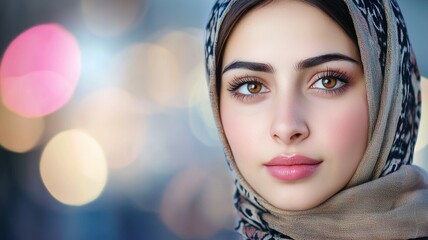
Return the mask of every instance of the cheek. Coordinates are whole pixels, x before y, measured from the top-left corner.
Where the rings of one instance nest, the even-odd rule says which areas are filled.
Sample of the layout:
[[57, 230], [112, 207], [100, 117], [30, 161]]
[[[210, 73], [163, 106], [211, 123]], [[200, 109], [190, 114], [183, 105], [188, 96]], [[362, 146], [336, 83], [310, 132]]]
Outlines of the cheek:
[[354, 104], [348, 104], [344, 102], [333, 109], [335, 110], [328, 113], [324, 112], [320, 118], [319, 124], [320, 124], [322, 131], [320, 135], [323, 139], [324, 148], [331, 150], [330, 154], [334, 154], [337, 158], [355, 159], [355, 161], [359, 161], [361, 159], [367, 145], [368, 133], [368, 111], [366, 101], [365, 99], [359, 99], [356, 101], [347, 101]]
[[234, 117], [233, 118], [231, 114], [226, 114], [222, 113], [222, 122], [226, 137], [234, 153], [236, 149], [239, 149], [239, 146], [246, 142], [245, 139], [250, 137], [246, 135], [249, 135], [248, 131], [243, 130], [247, 128], [246, 123], [243, 123], [238, 117]]
[[245, 112], [238, 108], [234, 108], [232, 104], [228, 105], [225, 103], [221, 108], [220, 114], [221, 116], [221, 121], [228, 141], [237, 162], [240, 159], [245, 159], [253, 153], [249, 149], [255, 149], [259, 145], [260, 135], [263, 134], [263, 126], [267, 125], [262, 123], [266, 120], [262, 120], [260, 116], [263, 116], [263, 114], [258, 115], [258, 118], [256, 115]]

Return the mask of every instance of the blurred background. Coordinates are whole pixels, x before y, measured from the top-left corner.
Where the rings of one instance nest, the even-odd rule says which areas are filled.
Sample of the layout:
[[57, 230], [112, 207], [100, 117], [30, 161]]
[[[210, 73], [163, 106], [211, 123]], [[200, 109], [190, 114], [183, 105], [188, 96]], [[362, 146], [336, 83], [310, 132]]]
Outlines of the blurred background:
[[[232, 202], [233, 188], [211, 114], [206, 86], [203, 49], [204, 29], [213, 0], [0, 0], [0, 49], [2, 81], [0, 108], [0, 239], [72, 240], [79, 239], [237, 239], [233, 229], [236, 217]], [[428, 76], [428, 33], [423, 25], [428, 21], [428, 2], [423, 0], [400, 0], [422, 75]], [[416, 149], [415, 163], [428, 169], [428, 127], [423, 124]], [[428, 99], [428, 81], [424, 80], [424, 99]], [[428, 105], [424, 105], [424, 120], [428, 119]], [[21, 59], [39, 59], [32, 62]]]

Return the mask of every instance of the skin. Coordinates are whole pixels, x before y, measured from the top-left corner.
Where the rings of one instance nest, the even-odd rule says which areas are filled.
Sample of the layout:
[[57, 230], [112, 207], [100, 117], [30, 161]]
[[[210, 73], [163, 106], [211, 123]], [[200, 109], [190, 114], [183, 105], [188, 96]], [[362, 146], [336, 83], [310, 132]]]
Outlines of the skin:
[[[336, 22], [319, 9], [300, 1], [281, 0], [253, 9], [243, 17], [234, 28], [226, 44], [223, 60], [220, 99], [220, 113], [222, 123], [239, 171], [254, 190], [275, 207], [285, 210], [304, 210], [316, 207], [345, 187], [355, 172], [367, 146], [368, 132], [368, 108], [363, 71], [357, 47]], [[277, 156], [292, 156], [302, 155], [322, 162], [313, 174], [302, 179], [290, 181], [279, 180], [269, 173], [265, 164]], [[326, 58], [312, 64], [301, 64], [305, 60], [325, 55], [327, 54], [341, 55], [340, 57]]]

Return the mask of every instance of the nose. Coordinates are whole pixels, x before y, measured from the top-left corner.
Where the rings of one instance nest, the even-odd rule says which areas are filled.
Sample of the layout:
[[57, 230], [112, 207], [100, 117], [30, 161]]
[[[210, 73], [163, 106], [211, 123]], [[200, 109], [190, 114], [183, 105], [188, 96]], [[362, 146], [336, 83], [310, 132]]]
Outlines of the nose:
[[309, 136], [310, 132], [305, 116], [307, 114], [303, 105], [299, 104], [299, 100], [287, 98], [277, 102], [272, 112], [271, 135], [274, 140], [283, 144], [290, 145], [296, 144], [304, 140]]

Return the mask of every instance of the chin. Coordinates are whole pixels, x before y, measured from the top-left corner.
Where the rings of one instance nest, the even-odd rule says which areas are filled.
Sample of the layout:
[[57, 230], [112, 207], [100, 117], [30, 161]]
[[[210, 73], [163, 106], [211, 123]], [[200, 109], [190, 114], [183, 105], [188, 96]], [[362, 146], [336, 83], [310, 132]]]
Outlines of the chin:
[[316, 207], [323, 203], [323, 201], [316, 201], [312, 199], [314, 201], [305, 201], [301, 199], [291, 199], [288, 197], [289, 198], [275, 199], [273, 201], [269, 201], [272, 205], [282, 210], [289, 211], [302, 211], [311, 209]]

